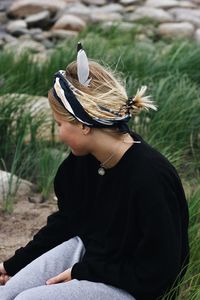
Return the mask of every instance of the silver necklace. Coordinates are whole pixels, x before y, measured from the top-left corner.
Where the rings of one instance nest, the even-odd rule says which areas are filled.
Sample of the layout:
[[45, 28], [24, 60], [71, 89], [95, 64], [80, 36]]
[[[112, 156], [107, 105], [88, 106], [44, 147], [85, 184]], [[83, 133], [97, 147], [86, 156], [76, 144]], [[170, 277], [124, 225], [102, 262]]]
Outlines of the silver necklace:
[[98, 170], [98, 174], [102, 176], [105, 175], [105, 164], [112, 159], [112, 158], [116, 153], [115, 152], [111, 154], [104, 162], [100, 164], [100, 168]]
[[[126, 142], [124, 141], [124, 139], [122, 142], [120, 142], [117, 148], [105, 161], [101, 163], [99, 168], [98, 169], [98, 174], [102, 176], [105, 175], [105, 167], [106, 163], [107, 163], [113, 158], [116, 153], [116, 151], [121, 144]], [[133, 141], [133, 145], [135, 143], [141, 143], [141, 141]]]

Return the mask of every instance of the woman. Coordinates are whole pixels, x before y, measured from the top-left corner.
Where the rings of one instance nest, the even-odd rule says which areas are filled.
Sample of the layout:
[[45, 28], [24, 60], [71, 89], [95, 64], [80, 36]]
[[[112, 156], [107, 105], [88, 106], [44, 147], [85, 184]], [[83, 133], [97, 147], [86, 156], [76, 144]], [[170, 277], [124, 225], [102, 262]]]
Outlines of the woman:
[[71, 63], [65, 71], [56, 72], [53, 88], [49, 93], [49, 101], [58, 126], [60, 139], [70, 147], [71, 153], [58, 169], [54, 184], [57, 197], [59, 210], [48, 218], [47, 225], [41, 229], [27, 245], [17, 250], [14, 256], [0, 265], [1, 283], [6, 285], [0, 288], [1, 300], [15, 299], [20, 300], [78, 299], [152, 300], [159, 299], [178, 283], [185, 273], [189, 258], [188, 239], [188, 209], [181, 182], [174, 167], [163, 156], [144, 141], [139, 135], [130, 131], [126, 122], [142, 109], [157, 109], [148, 97], [142, 97], [145, 91], [143, 87], [133, 98], [128, 98], [123, 85], [115, 79], [112, 73], [93, 61], [89, 62], [81, 44], [78, 44], [77, 62]]

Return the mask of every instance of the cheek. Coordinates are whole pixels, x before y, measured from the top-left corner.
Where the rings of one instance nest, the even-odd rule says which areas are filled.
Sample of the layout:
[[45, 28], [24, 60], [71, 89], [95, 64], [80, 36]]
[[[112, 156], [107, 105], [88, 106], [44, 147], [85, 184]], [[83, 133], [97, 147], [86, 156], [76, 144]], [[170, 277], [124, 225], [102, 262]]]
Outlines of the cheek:
[[60, 141], [61, 141], [68, 144], [69, 138], [70, 140], [70, 136], [71, 135], [67, 134], [66, 130], [63, 130], [65, 129], [61, 126], [60, 128], [59, 126], [59, 130], [58, 134]]
[[65, 129], [65, 128], [60, 127], [59, 130], [59, 137], [60, 141], [61, 141], [66, 144], [71, 148], [78, 148], [80, 144], [80, 140], [75, 133], [71, 132], [67, 132]]

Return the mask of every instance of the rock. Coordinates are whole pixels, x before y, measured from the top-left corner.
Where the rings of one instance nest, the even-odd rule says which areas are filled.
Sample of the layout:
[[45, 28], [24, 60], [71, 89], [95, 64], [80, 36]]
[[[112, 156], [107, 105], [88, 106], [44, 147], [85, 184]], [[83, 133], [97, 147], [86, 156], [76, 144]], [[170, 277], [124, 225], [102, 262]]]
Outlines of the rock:
[[107, 1], [106, 3], [106, 0], [83, 0], [83, 4], [84, 3], [88, 5], [94, 5], [101, 6], [106, 5]]
[[22, 30], [27, 28], [27, 25], [25, 21], [23, 20], [17, 20], [13, 21], [10, 21], [6, 27], [7, 32], [12, 34], [13, 33], [17, 31]]
[[[50, 52], [49, 54], [46, 50], [45, 52], [41, 53], [34, 54], [32, 57], [32, 62], [35, 63], [39, 63], [39, 64], [41, 63], [48, 62], [49, 56]], [[49, 49], [48, 51], [50, 51]]]
[[59, 17], [63, 16], [61, 15], [70, 14], [75, 15], [79, 17], [85, 21], [88, 21], [90, 18], [91, 12], [92, 14], [93, 9], [86, 6], [81, 3], [77, 3], [71, 6], [70, 5], [63, 11], [59, 11], [58, 16]]
[[180, 2], [179, 3], [179, 7], [192, 8], [196, 8], [197, 6], [193, 3], [189, 1], [184, 1], [184, 0]]
[[[29, 115], [41, 124], [37, 127], [36, 138], [44, 140], [51, 140], [52, 138], [52, 130], [53, 118], [52, 113], [47, 97], [29, 95], [27, 94], [20, 94], [15, 93], [11, 94], [6, 94], [2, 96], [0, 96], [0, 101], [20, 101], [23, 103], [24, 111], [31, 114]], [[18, 117], [19, 119], [19, 112], [15, 112], [14, 114], [13, 112], [13, 122], [12, 126], [14, 131], [16, 127], [16, 121]], [[46, 59], [50, 59], [52, 52], [52, 50], [47, 50], [46, 53]], [[30, 141], [30, 133], [27, 133], [26, 139], [26, 143]], [[44, 53], [39, 53], [44, 57], [40, 56], [40, 58], [45, 59], [44, 56], [45, 51]]]
[[7, 196], [11, 195], [23, 197], [27, 196], [31, 193], [32, 189], [32, 185], [33, 186], [31, 182], [24, 180], [8, 172], [0, 170], [0, 201], [3, 202], [6, 198]]
[[6, 23], [7, 19], [8, 20], [5, 12], [0, 12], [0, 24], [2, 24]]
[[176, 7], [178, 7], [180, 2], [175, 0], [147, 0], [145, 3], [146, 6], [161, 8], [165, 8], [166, 9]]
[[177, 17], [178, 15], [185, 14], [186, 16], [186, 14], [190, 15], [189, 14], [200, 18], [200, 9], [196, 9], [180, 8], [172, 8], [174, 9], [170, 9], [169, 12], [170, 13], [174, 16]]
[[6, 42], [7, 43], [14, 42], [12, 41], [17, 41], [17, 39], [11, 35], [6, 33], [0, 33], [0, 40], [2, 40]]
[[189, 22], [193, 24], [198, 27], [200, 27], [200, 17], [196, 16], [193, 14], [185, 12], [180, 13], [182, 12], [178, 13], [177, 12], [175, 19], [175, 21], [180, 22]]
[[131, 13], [132, 12], [137, 8], [136, 5], [129, 5], [124, 7], [125, 19], [126, 17], [126, 13]]
[[154, 21], [163, 23], [164, 22], [171, 22], [173, 21], [173, 17], [167, 12], [162, 9], [157, 8], [145, 7], [140, 7], [135, 10], [135, 12], [131, 15], [130, 15], [129, 19], [130, 21], [134, 21], [139, 20], [145, 18], [151, 19]]
[[[44, 49], [52, 49], [54, 46], [53, 42], [48, 39], [44, 39], [42, 40], [41, 41], [42, 45], [46, 48]], [[38, 53], [39, 56], [41, 53]]]
[[195, 35], [196, 36], [194, 36], [196, 41], [199, 43], [200, 43], [200, 28], [196, 30]]
[[54, 25], [52, 29], [62, 29], [78, 31], [78, 32], [82, 30], [86, 27], [86, 23], [80, 18], [76, 16], [67, 14], [68, 15], [63, 15]]
[[122, 19], [122, 15], [118, 13], [99, 13], [97, 14], [91, 14], [91, 15], [90, 19], [92, 23], [96, 23], [108, 21], [121, 21]]
[[20, 37], [20, 36], [28, 34], [28, 31], [26, 22], [23, 20], [17, 20], [9, 22], [7, 26], [6, 27], [7, 32], [8, 32], [14, 36], [16, 37]]
[[138, 28], [138, 24], [135, 24], [127, 22], [122, 22], [118, 23], [120, 22], [115, 23], [117, 22], [107, 21], [109, 22], [105, 22], [101, 24], [101, 28], [106, 29], [108, 29], [112, 27], [116, 27], [117, 29], [118, 30], [124, 32], [129, 31], [133, 29], [137, 29]]
[[32, 40], [22, 40], [18, 39], [20, 40], [14, 41], [9, 43], [4, 46], [4, 50], [8, 52], [13, 52], [18, 55], [19, 55], [25, 52], [29, 52], [34, 53], [41, 52], [45, 51], [45, 47], [42, 44]]
[[[0, 39], [0, 49], [2, 50], [3, 47], [5, 43], [4, 41]], [[1, 80], [0, 83], [0, 88], [2, 85], [1, 84]]]
[[194, 31], [194, 26], [191, 24], [187, 22], [182, 22], [180, 23], [170, 23], [160, 24], [158, 28], [158, 33], [163, 36], [178, 37], [190, 37], [193, 35]]
[[8, 10], [8, 14], [13, 17], [19, 18], [21, 17], [25, 17], [31, 15], [47, 10], [52, 14], [54, 14], [59, 10], [61, 10], [65, 8], [67, 4], [64, 0], [58, 0], [54, 1], [48, 0], [15, 0], [11, 6]]
[[96, 9], [96, 12], [109, 13], [122, 13], [123, 11], [123, 6], [119, 4], [115, 3], [111, 3], [111, 4], [106, 5], [100, 8]]
[[25, 21], [27, 24], [29, 28], [36, 27], [43, 28], [47, 28], [47, 27], [49, 23], [50, 17], [50, 12], [48, 11], [45, 11], [26, 17]]
[[1, 0], [0, 5], [0, 11], [7, 11], [8, 7], [10, 6], [13, 1], [14, 0]]
[[43, 32], [40, 33], [32, 35], [32, 37], [35, 41], [40, 42], [44, 42], [42, 41], [46, 40], [45, 33]]
[[78, 32], [70, 30], [56, 29], [52, 29], [50, 32], [52, 38], [61, 39], [70, 39], [76, 37], [78, 34]]
[[36, 204], [40, 203], [44, 203], [47, 199], [41, 194], [38, 194], [33, 196], [31, 195], [32, 196], [28, 196], [28, 201], [31, 203], [38, 203]]
[[32, 28], [30, 29], [29, 30], [29, 34], [34, 37], [34, 35], [40, 34], [43, 33], [42, 29], [40, 28]]
[[124, 5], [128, 5], [137, 4], [141, 1], [139, 0], [120, 0], [120, 2], [119, 0], [120, 4]]

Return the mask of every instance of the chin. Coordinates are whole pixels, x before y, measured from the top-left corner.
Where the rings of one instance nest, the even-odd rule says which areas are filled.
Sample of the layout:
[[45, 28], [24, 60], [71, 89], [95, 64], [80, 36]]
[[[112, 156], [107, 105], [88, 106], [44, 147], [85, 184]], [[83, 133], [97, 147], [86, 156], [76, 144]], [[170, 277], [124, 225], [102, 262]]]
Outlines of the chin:
[[86, 151], [82, 150], [76, 150], [71, 148], [71, 150], [73, 154], [73, 155], [78, 156], [84, 156], [89, 154], [89, 152], [85, 150]]

